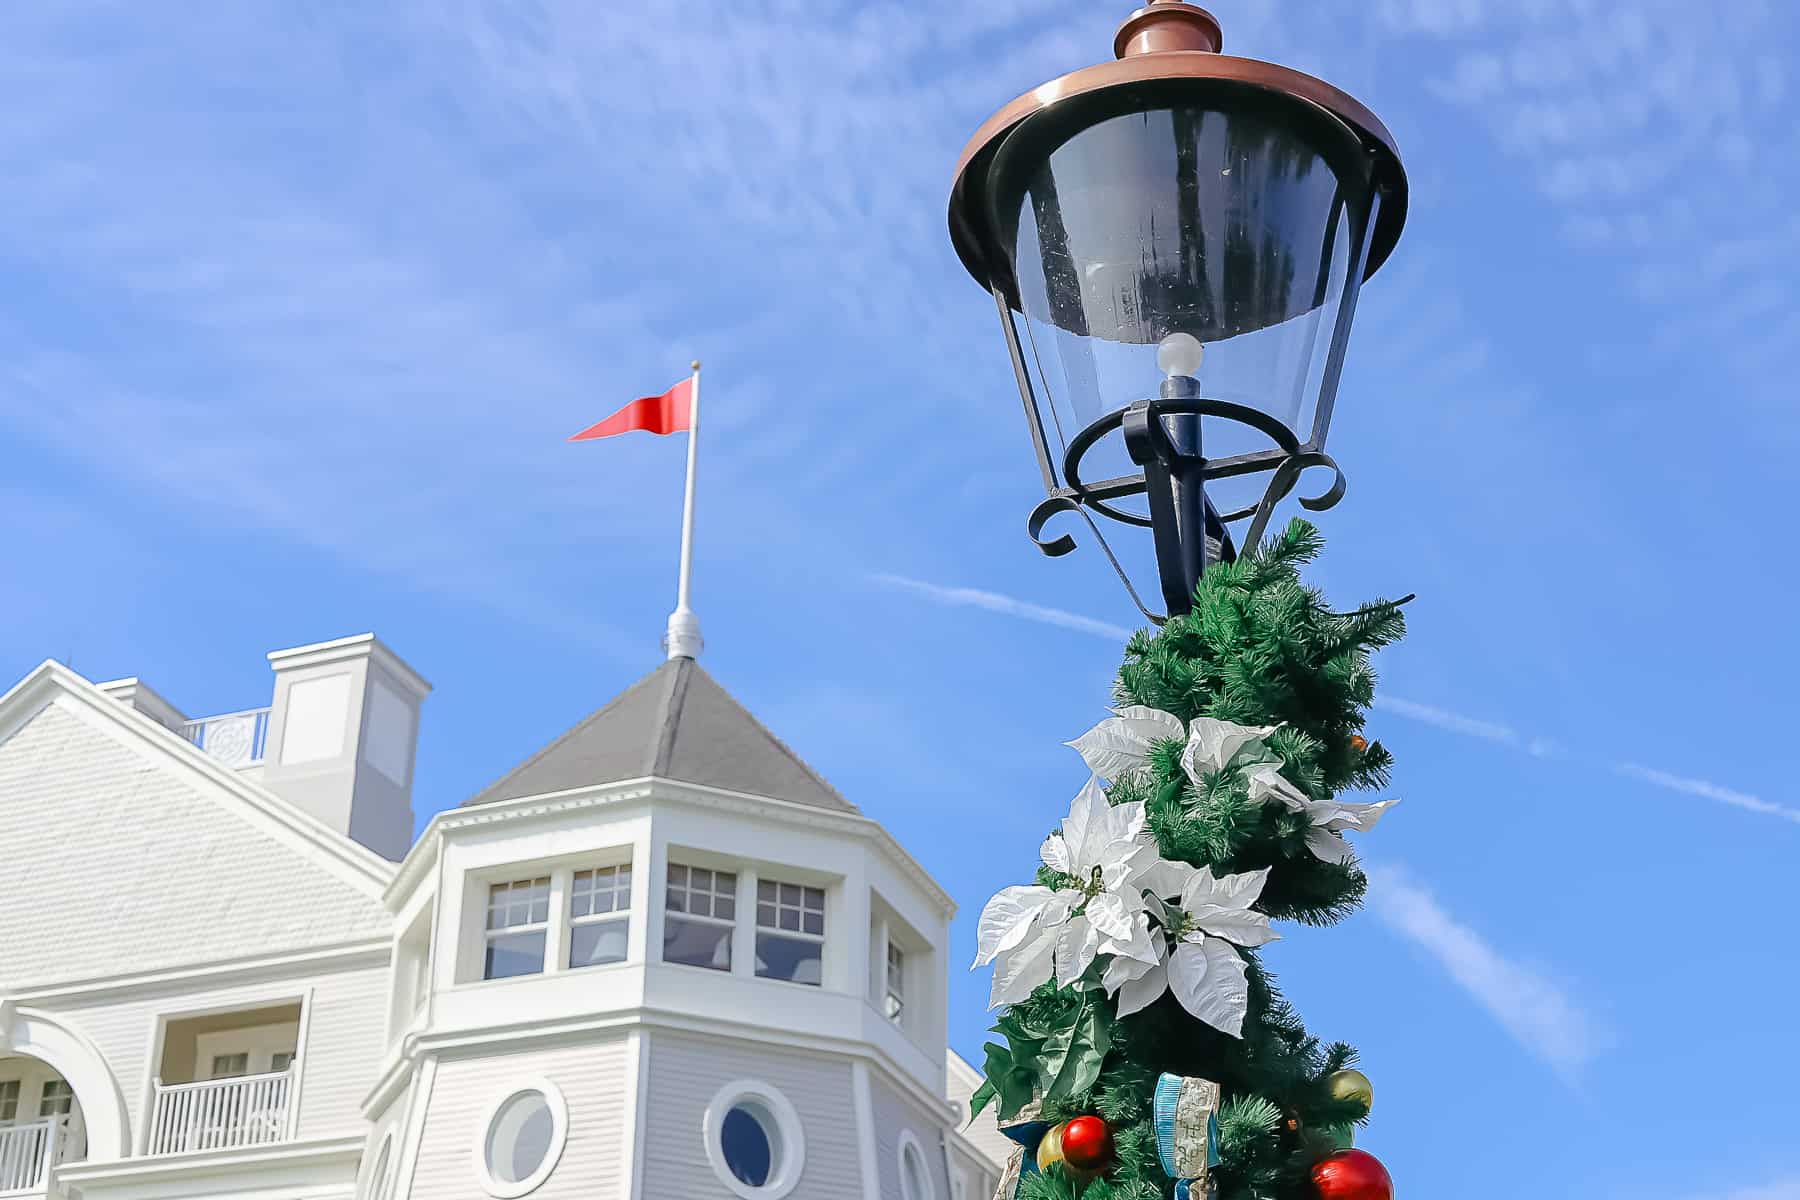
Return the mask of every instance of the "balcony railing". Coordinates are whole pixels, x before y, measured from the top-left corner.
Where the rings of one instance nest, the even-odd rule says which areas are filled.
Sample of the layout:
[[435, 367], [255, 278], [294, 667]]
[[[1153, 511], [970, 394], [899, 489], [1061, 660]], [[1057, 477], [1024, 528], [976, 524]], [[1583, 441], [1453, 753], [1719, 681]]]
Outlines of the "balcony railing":
[[182, 732], [187, 739], [224, 764], [235, 767], [246, 767], [259, 764], [263, 761], [270, 709], [265, 707], [203, 718], [185, 723]]
[[293, 1068], [280, 1072], [168, 1086], [156, 1080], [148, 1153], [158, 1155], [262, 1145], [286, 1140], [290, 1126], [290, 1099]]
[[58, 1161], [63, 1143], [65, 1118], [54, 1117], [28, 1122], [0, 1123], [0, 1194], [19, 1192], [40, 1192], [46, 1189], [49, 1168]]

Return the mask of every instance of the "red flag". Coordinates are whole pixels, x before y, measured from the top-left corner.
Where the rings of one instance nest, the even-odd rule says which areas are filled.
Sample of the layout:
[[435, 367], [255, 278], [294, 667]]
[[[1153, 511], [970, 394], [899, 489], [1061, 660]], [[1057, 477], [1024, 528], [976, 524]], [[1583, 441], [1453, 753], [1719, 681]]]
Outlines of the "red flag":
[[641, 430], [661, 435], [690, 430], [694, 378], [689, 376], [661, 395], [641, 398], [630, 403], [602, 421], [579, 432], [570, 438], [571, 442], [604, 438], [635, 430]]

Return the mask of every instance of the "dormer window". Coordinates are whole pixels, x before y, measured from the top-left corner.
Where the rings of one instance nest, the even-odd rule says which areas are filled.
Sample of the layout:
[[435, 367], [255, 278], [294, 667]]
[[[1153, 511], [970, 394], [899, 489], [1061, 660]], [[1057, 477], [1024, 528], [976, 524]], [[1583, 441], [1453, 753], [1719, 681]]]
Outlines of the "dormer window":
[[756, 972], [758, 976], [817, 986], [822, 982], [825, 912], [825, 894], [822, 888], [759, 878], [757, 890]]
[[736, 873], [669, 863], [667, 881], [663, 955], [664, 961], [730, 972], [732, 964], [732, 940], [736, 917]]
[[487, 904], [483, 979], [497, 979], [540, 973], [544, 968], [548, 931], [550, 878], [544, 877], [490, 885]]

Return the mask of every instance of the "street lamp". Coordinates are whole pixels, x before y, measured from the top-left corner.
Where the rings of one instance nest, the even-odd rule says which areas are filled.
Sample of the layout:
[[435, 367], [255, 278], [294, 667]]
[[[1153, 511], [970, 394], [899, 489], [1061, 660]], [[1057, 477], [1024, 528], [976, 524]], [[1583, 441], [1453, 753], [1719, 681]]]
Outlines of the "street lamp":
[[[1360, 283], [1386, 260], [1401, 233], [1408, 191], [1392, 136], [1368, 109], [1327, 83], [1282, 66], [1222, 55], [1220, 27], [1211, 14], [1182, 0], [1155, 0], [1126, 19], [1114, 39], [1117, 60], [1062, 76], [1011, 102], [982, 125], [959, 158], [948, 212], [952, 241], [967, 270], [995, 297], [1048, 495], [1030, 515], [1029, 533], [1046, 554], [1057, 557], [1075, 548], [1068, 534], [1045, 540], [1044, 525], [1061, 511], [1084, 517], [1141, 609], [1152, 619], [1090, 514], [1152, 529], [1163, 597], [1170, 613], [1187, 612], [1207, 561], [1235, 556], [1229, 524], [1248, 517], [1244, 545], [1257, 544], [1274, 507], [1312, 466], [1332, 471], [1330, 487], [1299, 502], [1311, 510], [1330, 508], [1344, 493], [1344, 475], [1323, 449]], [[1206, 481], [1269, 473], [1260, 501], [1222, 514], [1207, 497]], [[1127, 472], [1094, 479], [1097, 446], [1121, 433]], [[1140, 495], [1146, 512], [1119, 503]]]

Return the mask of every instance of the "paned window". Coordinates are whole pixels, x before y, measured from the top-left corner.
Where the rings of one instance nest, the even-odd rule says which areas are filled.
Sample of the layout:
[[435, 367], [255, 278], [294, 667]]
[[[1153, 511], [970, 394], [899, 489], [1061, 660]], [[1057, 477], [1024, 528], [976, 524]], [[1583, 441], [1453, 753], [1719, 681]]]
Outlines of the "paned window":
[[241, 1076], [248, 1073], [248, 1052], [218, 1054], [213, 1056], [210, 1069], [209, 1078], [218, 1079]]
[[758, 885], [756, 924], [756, 972], [758, 976], [817, 986], [822, 983], [822, 956], [824, 940], [824, 889], [760, 878]]
[[890, 939], [886, 948], [886, 992], [884, 1002], [884, 1013], [892, 1021], [899, 1024], [905, 1005], [904, 980], [904, 951]]
[[0, 1122], [9, 1122], [17, 1119], [20, 1096], [21, 1081], [17, 1080], [0, 1081]]
[[281, 1072], [287, 1070], [292, 1064], [294, 1057], [294, 1052], [277, 1052], [272, 1055], [271, 1066], [272, 1072]]
[[548, 928], [550, 879], [546, 877], [490, 885], [486, 914], [484, 979], [498, 979], [539, 973], [544, 970]]
[[39, 1117], [48, 1117], [71, 1114], [74, 1102], [74, 1093], [72, 1087], [66, 1081], [54, 1080], [45, 1083], [41, 1095], [39, 1109]]
[[668, 867], [664, 927], [663, 959], [669, 962], [725, 971], [731, 970], [731, 946], [736, 914], [736, 873], [671, 863]]
[[632, 872], [629, 864], [574, 871], [569, 896], [570, 939], [569, 964], [571, 968], [624, 961], [627, 956]]

